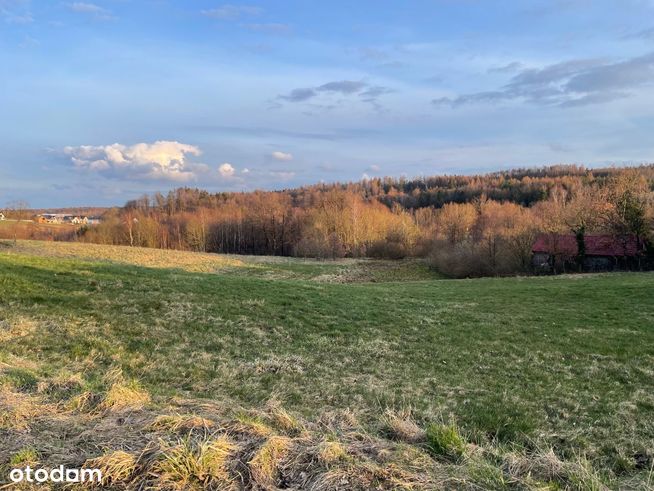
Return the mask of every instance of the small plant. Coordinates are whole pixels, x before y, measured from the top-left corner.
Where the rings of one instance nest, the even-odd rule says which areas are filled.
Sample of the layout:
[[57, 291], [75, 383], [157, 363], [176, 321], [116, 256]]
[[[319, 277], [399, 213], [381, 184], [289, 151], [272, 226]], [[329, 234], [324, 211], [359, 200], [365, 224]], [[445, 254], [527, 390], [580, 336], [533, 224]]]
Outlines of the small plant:
[[16, 466], [27, 463], [32, 463], [37, 462], [39, 457], [38, 453], [34, 448], [30, 447], [26, 447], [13, 454], [10, 459], [8, 463], [12, 466]]
[[463, 457], [465, 453], [466, 444], [457, 427], [452, 424], [448, 425], [435, 423], [428, 426], [426, 433], [426, 438], [428, 447], [433, 454], [457, 460]]

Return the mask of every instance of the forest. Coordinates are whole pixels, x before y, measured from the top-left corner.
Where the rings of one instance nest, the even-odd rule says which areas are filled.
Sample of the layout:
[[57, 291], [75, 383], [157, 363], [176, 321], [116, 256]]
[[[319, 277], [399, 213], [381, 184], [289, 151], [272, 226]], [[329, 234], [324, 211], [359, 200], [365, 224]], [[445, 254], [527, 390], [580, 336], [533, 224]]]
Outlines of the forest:
[[617, 235], [634, 234], [650, 245], [654, 219], [654, 165], [626, 168], [587, 169], [580, 166], [560, 165], [533, 169], [519, 169], [472, 176], [438, 176], [415, 179], [376, 178], [350, 183], [322, 184], [284, 190], [235, 193], [211, 193], [200, 189], [180, 188], [164, 194], [145, 195], [104, 213], [102, 224], [53, 235], [53, 239], [205, 252], [326, 258], [361, 257], [398, 259], [409, 256], [427, 257], [432, 265], [445, 274], [456, 277], [515, 274], [530, 271], [531, 247], [539, 233], [576, 234], [606, 233]]

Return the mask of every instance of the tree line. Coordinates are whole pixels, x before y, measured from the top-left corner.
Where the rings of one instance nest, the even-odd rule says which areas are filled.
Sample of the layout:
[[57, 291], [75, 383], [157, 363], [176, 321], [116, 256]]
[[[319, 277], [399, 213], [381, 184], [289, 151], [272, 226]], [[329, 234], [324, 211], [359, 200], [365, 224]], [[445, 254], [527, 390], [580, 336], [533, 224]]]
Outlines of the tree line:
[[200, 189], [180, 188], [165, 194], [145, 195], [105, 214], [101, 224], [81, 229], [74, 240], [110, 244], [223, 253], [274, 255], [324, 258], [357, 257], [400, 258], [408, 256], [428, 257], [434, 266], [452, 276], [511, 274], [529, 270], [532, 244], [539, 233], [587, 234], [592, 233], [635, 234], [647, 241], [651, 233], [654, 214], [654, 165], [631, 168], [586, 169], [579, 166], [555, 166], [533, 169], [520, 169], [473, 176], [438, 176], [415, 179], [376, 178], [349, 183], [322, 184], [278, 191], [259, 191], [244, 193], [211, 193]]

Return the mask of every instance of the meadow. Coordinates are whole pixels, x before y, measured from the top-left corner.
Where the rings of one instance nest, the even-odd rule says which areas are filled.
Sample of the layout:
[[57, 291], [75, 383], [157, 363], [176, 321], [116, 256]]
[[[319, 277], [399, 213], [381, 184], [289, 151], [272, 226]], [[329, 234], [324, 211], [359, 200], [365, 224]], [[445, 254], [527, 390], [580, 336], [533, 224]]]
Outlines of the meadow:
[[317, 260], [219, 255], [85, 244], [3, 241], [0, 250], [0, 484], [10, 468], [25, 462], [97, 466], [103, 469], [107, 489], [217, 489], [573, 489], [652, 489], [654, 478], [654, 273], [628, 273], [446, 280], [421, 261]]

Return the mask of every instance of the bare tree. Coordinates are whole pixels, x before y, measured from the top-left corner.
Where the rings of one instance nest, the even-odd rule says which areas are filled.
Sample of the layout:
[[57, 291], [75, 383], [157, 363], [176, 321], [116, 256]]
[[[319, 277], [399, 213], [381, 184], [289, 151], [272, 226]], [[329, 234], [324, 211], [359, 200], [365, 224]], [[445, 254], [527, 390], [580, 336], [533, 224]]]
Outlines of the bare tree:
[[8, 203], [7, 206], [7, 210], [11, 212], [11, 215], [14, 221], [13, 228], [14, 244], [17, 240], [18, 231], [20, 226], [20, 222], [28, 219], [30, 206], [28, 202], [24, 200], [16, 200]]

